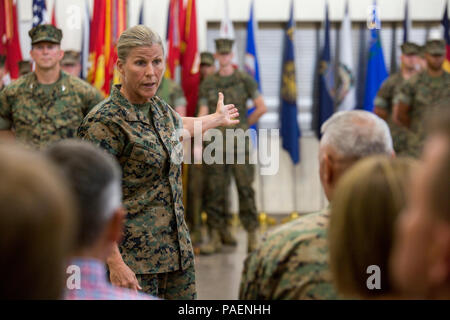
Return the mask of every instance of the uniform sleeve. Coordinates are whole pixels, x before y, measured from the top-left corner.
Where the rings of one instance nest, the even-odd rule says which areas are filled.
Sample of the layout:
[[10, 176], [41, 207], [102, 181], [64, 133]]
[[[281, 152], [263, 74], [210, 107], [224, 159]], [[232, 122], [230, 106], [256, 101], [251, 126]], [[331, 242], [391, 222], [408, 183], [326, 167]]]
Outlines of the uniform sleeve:
[[8, 101], [7, 96], [7, 88], [3, 89], [5, 90], [0, 91], [0, 130], [6, 130], [11, 129], [12, 124], [11, 107]]
[[393, 102], [394, 105], [400, 103], [400, 102], [406, 105], [410, 106], [413, 99], [414, 91], [414, 85], [410, 80], [404, 81], [405, 82], [401, 85], [399, 87], [396, 91]]
[[209, 76], [202, 81], [202, 82], [199, 89], [198, 106], [208, 106], [208, 93], [209, 87], [208, 83], [210, 80]]
[[388, 78], [387, 80], [383, 82], [380, 88], [374, 101], [374, 105], [381, 108], [386, 109], [390, 108], [389, 107], [389, 103], [390, 99], [392, 96], [392, 87]]
[[118, 125], [110, 121], [104, 123], [101, 121], [96, 121], [92, 118], [85, 118], [85, 119], [79, 128], [77, 134], [78, 137], [82, 139], [90, 142], [101, 147], [116, 157], [119, 157], [122, 153], [123, 149], [125, 145], [125, 137], [118, 126]]
[[258, 85], [256, 81], [250, 76], [249, 75], [244, 73], [244, 80], [247, 93], [250, 99], [254, 100], [260, 96], [260, 93], [258, 89]]
[[169, 109], [169, 111], [171, 115], [176, 130], [181, 129], [183, 129], [183, 124], [181, 116], [171, 107], [167, 105]]
[[102, 94], [99, 90], [92, 86], [88, 85], [89, 87], [87, 91], [86, 92], [84, 99], [85, 100], [83, 108], [83, 114], [86, 115], [91, 109], [102, 101], [104, 100], [104, 98]]

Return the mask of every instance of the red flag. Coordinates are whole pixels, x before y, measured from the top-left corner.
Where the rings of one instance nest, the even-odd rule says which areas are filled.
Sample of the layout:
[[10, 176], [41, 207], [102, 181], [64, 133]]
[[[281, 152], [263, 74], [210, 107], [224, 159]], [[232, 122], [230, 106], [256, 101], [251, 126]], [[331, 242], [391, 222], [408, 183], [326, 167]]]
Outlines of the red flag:
[[57, 27], [56, 14], [56, 0], [54, 2], [54, 4], [52, 10], [51, 24], [56, 27]]
[[187, 101], [187, 116], [190, 117], [194, 116], [196, 108], [198, 96], [198, 91], [200, 79], [199, 68], [199, 57], [197, 39], [196, 0], [188, 0], [186, 9], [185, 22], [184, 43], [182, 47], [186, 49], [182, 53], [181, 61], [182, 69], [182, 85]]
[[180, 24], [179, 24], [182, 20], [180, 17], [180, 12], [182, 8], [182, 0], [171, 0], [169, 4], [168, 28], [167, 41], [167, 53], [166, 72], [166, 76], [172, 79], [175, 79], [176, 68], [180, 63], [180, 49], [181, 41]]
[[6, 67], [7, 71], [9, 72], [12, 79], [16, 79], [19, 75], [18, 62], [22, 60], [22, 56], [19, 39], [16, 0], [1, 0], [0, 9], [0, 54], [7, 54]]
[[115, 0], [115, 8], [112, 21], [114, 22], [113, 30], [112, 39], [111, 57], [109, 61], [109, 69], [112, 76], [112, 81], [114, 85], [120, 83], [120, 75], [117, 69], [116, 64], [118, 58], [117, 49], [117, 42], [122, 32], [126, 30], [127, 22], [127, 9], [126, 0]]
[[[89, 61], [89, 69], [87, 81], [94, 85], [97, 77], [98, 60], [103, 50], [104, 33], [105, 5], [105, 0], [94, 0], [93, 11], [93, 16], [91, 22], [90, 30]], [[102, 83], [100, 86], [96, 86], [99, 90], [102, 86]]]
[[445, 71], [450, 72], [450, 36], [449, 29], [448, 8], [448, 3], [446, 3], [446, 6], [444, 12], [443, 18], [441, 22], [443, 26], [444, 30], [444, 38], [446, 42], [446, 59], [444, 62], [443, 67]]
[[112, 82], [117, 83], [119, 78], [115, 68], [117, 57], [116, 43], [120, 35], [126, 28], [127, 23], [126, 19], [127, 15], [126, 4], [126, 0], [94, 0], [94, 9], [90, 32], [90, 52], [89, 57], [90, 67], [87, 80], [97, 88], [102, 91], [105, 96], [109, 95]]

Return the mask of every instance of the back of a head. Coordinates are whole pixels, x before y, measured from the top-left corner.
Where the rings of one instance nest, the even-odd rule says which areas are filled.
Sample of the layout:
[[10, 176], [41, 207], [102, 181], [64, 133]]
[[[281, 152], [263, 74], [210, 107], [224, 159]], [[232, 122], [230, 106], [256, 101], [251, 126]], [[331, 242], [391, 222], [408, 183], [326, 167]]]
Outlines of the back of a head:
[[322, 138], [320, 142], [321, 146], [326, 145], [330, 146], [342, 157], [347, 159], [358, 160], [373, 155], [393, 155], [393, 144], [389, 128], [385, 121], [370, 112], [359, 110], [353, 110], [351, 111], [345, 111], [337, 112], [324, 123], [321, 128]]
[[[331, 206], [329, 233], [330, 267], [336, 287], [341, 294], [353, 297], [369, 297], [390, 294], [392, 289], [389, 275], [387, 274], [396, 218], [404, 207], [406, 203], [406, 188], [409, 183], [411, 172], [415, 165], [413, 160], [402, 158], [391, 158], [378, 156], [365, 159], [357, 163], [345, 173], [338, 183]], [[371, 274], [367, 274], [367, 268], [372, 265], [379, 266], [380, 272], [381, 290], [370, 290], [367, 286], [366, 281]]]
[[121, 172], [119, 167], [114, 158], [101, 149], [87, 142], [73, 139], [68, 139], [56, 143], [50, 146], [45, 154], [61, 169], [73, 191], [75, 199], [78, 203], [79, 228], [75, 245], [75, 250], [89, 248], [94, 245], [115, 210], [121, 206]]
[[0, 299], [58, 299], [62, 297], [65, 273], [65, 266], [72, 244], [72, 231], [75, 221], [73, 202], [71, 194], [58, 170], [42, 157], [29, 151], [25, 151], [14, 145], [0, 145], [0, 256], [0, 271], [3, 276], [0, 288]]

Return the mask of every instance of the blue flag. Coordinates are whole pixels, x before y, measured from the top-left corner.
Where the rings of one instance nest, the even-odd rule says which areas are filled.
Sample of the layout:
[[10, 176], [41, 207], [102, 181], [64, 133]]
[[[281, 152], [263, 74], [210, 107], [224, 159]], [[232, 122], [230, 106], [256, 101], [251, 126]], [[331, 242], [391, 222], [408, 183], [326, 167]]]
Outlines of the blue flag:
[[319, 74], [320, 72], [319, 81], [319, 90], [318, 113], [318, 117], [317, 136], [321, 138], [320, 130], [322, 125], [334, 112], [334, 104], [332, 96], [332, 91], [334, 87], [334, 77], [333, 66], [331, 65], [330, 42], [330, 22], [328, 16], [328, 2], [326, 6], [324, 27], [325, 37], [323, 49], [321, 56]]
[[45, 0], [33, 0], [32, 5], [33, 18], [32, 21], [32, 27], [34, 27], [41, 24], [45, 24], [49, 22], [46, 6]]
[[293, 38], [295, 27], [293, 16], [293, 2], [291, 2], [290, 17], [285, 30], [284, 39], [284, 47], [282, 68], [281, 97], [281, 112], [280, 116], [281, 120], [280, 124], [281, 128], [282, 145], [284, 149], [288, 151], [294, 164], [300, 163], [300, 154], [299, 139], [301, 135], [297, 119], [297, 106], [296, 102], [297, 98], [297, 92], [295, 71], [294, 52]]
[[[258, 89], [261, 93], [260, 79], [259, 74], [259, 67], [256, 46], [255, 39], [255, 35], [256, 23], [254, 19], [253, 7], [254, 7], [252, 0], [250, 12], [250, 16], [249, 20], [247, 24], [247, 41], [245, 59], [245, 63], [244, 67], [246, 72], [254, 78], [258, 85]], [[253, 146], [257, 147], [257, 140], [254, 134], [258, 128], [256, 123], [249, 128], [256, 130], [250, 135], [252, 136]], [[255, 111], [256, 107], [251, 107], [247, 113], [247, 117], [251, 115]]]
[[138, 23], [139, 25], [143, 25], [144, 23], [144, 1], [142, 0], [140, 9], [139, 14], [139, 18]]
[[374, 107], [374, 100], [379, 89], [384, 80], [388, 77], [388, 73], [386, 68], [380, 39], [379, 30], [378, 28], [380, 27], [375, 5], [373, 14], [374, 20], [372, 25], [374, 26], [371, 30], [371, 36], [367, 69], [365, 91], [364, 102], [363, 106], [365, 110], [372, 112]]

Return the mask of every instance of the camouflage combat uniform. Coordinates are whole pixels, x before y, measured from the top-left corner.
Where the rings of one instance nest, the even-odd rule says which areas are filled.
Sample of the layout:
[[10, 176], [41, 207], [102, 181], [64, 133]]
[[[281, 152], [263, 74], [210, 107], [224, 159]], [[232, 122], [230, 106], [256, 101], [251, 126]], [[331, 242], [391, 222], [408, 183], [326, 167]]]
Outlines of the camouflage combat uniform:
[[[218, 127], [223, 133], [224, 143], [221, 150], [216, 150], [216, 152], [223, 152], [223, 159], [225, 163], [227, 152], [233, 152], [236, 157], [242, 155], [245, 157], [245, 164], [214, 164], [204, 165], [207, 178], [206, 191], [205, 210], [208, 216], [208, 224], [211, 228], [220, 230], [226, 226], [227, 218], [227, 208], [228, 194], [231, 176], [232, 174], [235, 179], [238, 191], [239, 199], [239, 216], [242, 224], [247, 231], [253, 231], [258, 227], [257, 214], [255, 200], [255, 193], [252, 185], [254, 178], [254, 165], [248, 163], [249, 159], [249, 139], [246, 138], [244, 149], [239, 149], [235, 138], [234, 150], [227, 150], [225, 140], [225, 128]], [[247, 74], [236, 69], [232, 75], [226, 77], [220, 76], [218, 72], [213, 75], [207, 77], [201, 84], [199, 94], [199, 105], [208, 106], [210, 115], [216, 111], [218, 96], [218, 92], [223, 92], [225, 104], [234, 104], [238, 110], [240, 123], [235, 126], [227, 129], [242, 129], [245, 131], [249, 128], [247, 120], [247, 99], [256, 99], [260, 94], [257, 88], [257, 84], [253, 78]]]
[[337, 294], [331, 282], [331, 273], [328, 262], [328, 254], [327, 231], [329, 220], [329, 208], [320, 212], [312, 213], [301, 217], [273, 231], [262, 242], [258, 248], [249, 254], [245, 261], [240, 287], [239, 299], [246, 300], [269, 300], [284, 299], [288, 300], [303, 299], [338, 299]]
[[391, 133], [393, 141], [393, 145], [397, 155], [408, 155], [408, 140], [413, 138], [413, 136], [409, 130], [396, 124], [392, 121], [393, 103], [394, 97], [399, 88], [405, 81], [401, 73], [402, 72], [397, 72], [386, 79], [381, 86], [374, 101], [374, 105], [383, 109], [388, 113], [388, 117], [387, 122], [389, 126]]
[[161, 81], [160, 85], [156, 93], [156, 95], [166, 102], [170, 106], [173, 108], [180, 106], [186, 106], [187, 102], [182, 89], [177, 83], [170, 79], [163, 77]]
[[137, 105], [130, 104], [120, 92], [120, 86], [114, 86], [111, 96], [91, 111], [84, 120], [78, 131], [79, 137], [99, 145], [117, 158], [122, 168], [123, 174], [122, 185], [124, 206], [127, 210], [123, 240], [119, 247], [124, 261], [136, 274], [141, 286], [146, 293], [168, 299], [196, 299], [193, 249], [184, 217], [181, 172], [182, 149], [178, 139], [174, 136], [175, 128], [182, 128], [182, 121], [178, 114], [156, 95], [148, 103]]
[[103, 96], [99, 91], [82, 80], [62, 72], [59, 79], [55, 84], [45, 85], [39, 84], [34, 72], [23, 76], [6, 87], [0, 94], [0, 130], [14, 129], [16, 138], [27, 145], [37, 148], [42, 148], [55, 141], [76, 136], [76, 132], [84, 117], [90, 109], [103, 100]]
[[447, 107], [450, 103], [450, 74], [445, 71], [441, 77], [433, 77], [429, 76], [428, 72], [424, 71], [414, 76], [407, 81], [400, 87], [394, 99], [395, 104], [400, 102], [410, 107], [409, 113], [411, 122], [409, 129], [413, 135], [414, 139], [408, 139], [408, 154], [415, 157], [420, 156], [425, 136], [425, 120], [427, 116], [433, 109], [433, 107], [440, 103], [447, 103]]

